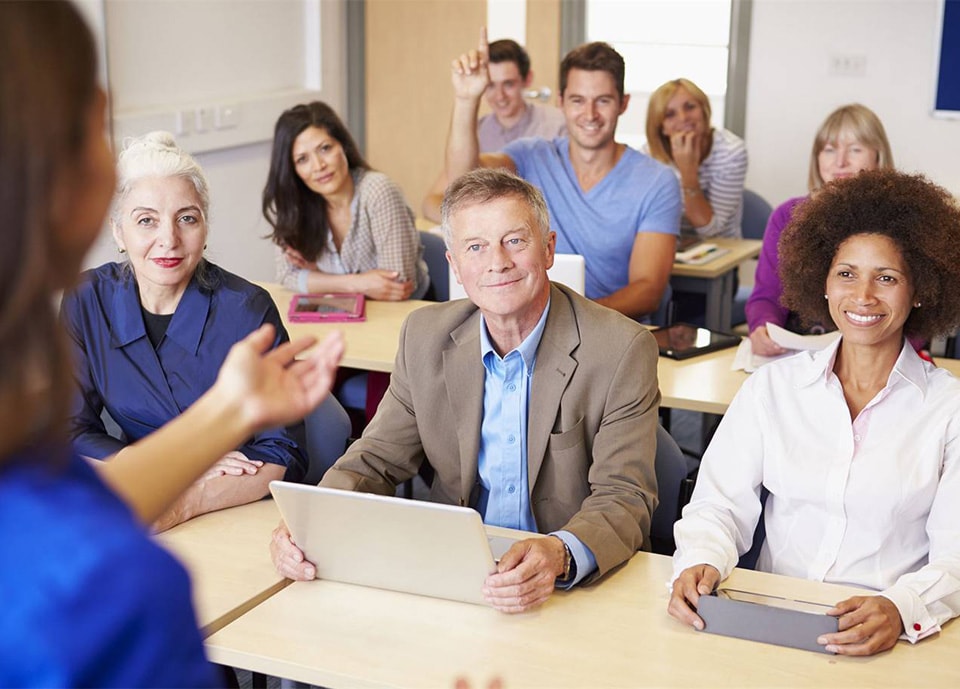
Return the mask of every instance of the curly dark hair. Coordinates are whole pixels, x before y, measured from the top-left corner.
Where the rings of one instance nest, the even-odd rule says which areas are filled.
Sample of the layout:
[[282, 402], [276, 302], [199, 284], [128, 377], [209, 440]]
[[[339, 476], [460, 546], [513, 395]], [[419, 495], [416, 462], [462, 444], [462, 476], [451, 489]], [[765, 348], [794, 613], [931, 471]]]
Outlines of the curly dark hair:
[[316, 101], [298, 105], [283, 112], [276, 123], [269, 174], [262, 196], [262, 214], [273, 228], [272, 239], [277, 245], [293, 247], [308, 261], [316, 260], [325, 245], [329, 229], [326, 216], [327, 204], [322, 196], [311, 191], [297, 175], [291, 156], [291, 152], [295, 139], [310, 126], [323, 129], [342, 146], [351, 173], [357, 169], [370, 170], [369, 166], [362, 156], [354, 140], [340, 118], [326, 103]]
[[778, 245], [780, 274], [783, 284], [782, 304], [799, 314], [805, 323], [832, 323], [829, 307], [823, 296], [829, 268], [841, 244], [856, 234], [875, 234], [888, 237], [899, 248], [915, 289], [914, 301], [923, 305], [912, 310], [904, 326], [905, 335], [926, 338], [947, 333], [960, 323], [960, 207], [950, 194], [921, 175], [911, 175], [887, 169], [863, 172], [855, 177], [827, 184], [809, 200], [797, 207], [792, 220], [784, 230]]

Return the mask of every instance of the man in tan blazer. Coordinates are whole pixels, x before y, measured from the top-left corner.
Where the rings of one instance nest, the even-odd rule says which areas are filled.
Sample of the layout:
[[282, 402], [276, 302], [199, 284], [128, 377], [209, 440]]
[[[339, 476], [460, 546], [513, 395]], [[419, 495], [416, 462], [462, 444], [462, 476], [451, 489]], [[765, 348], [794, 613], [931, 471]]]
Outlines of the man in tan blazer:
[[[541, 194], [530, 184], [503, 170], [476, 170], [455, 181], [443, 200], [443, 222], [449, 262], [470, 299], [419, 308], [405, 321], [389, 389], [364, 434], [326, 474], [320, 485], [390, 495], [427, 460], [436, 473], [429, 493], [432, 501], [475, 507], [487, 523], [548, 533], [554, 537], [526, 539], [515, 544], [500, 560], [499, 571], [485, 582], [484, 597], [498, 609], [514, 613], [542, 603], [557, 586], [569, 586], [601, 576], [646, 545], [656, 497], [654, 462], [659, 393], [656, 374], [657, 349], [650, 334], [635, 322], [549, 281], [545, 272], [552, 265], [555, 239]], [[316, 573], [280, 525], [270, 546], [278, 571], [294, 579], [311, 579]]]

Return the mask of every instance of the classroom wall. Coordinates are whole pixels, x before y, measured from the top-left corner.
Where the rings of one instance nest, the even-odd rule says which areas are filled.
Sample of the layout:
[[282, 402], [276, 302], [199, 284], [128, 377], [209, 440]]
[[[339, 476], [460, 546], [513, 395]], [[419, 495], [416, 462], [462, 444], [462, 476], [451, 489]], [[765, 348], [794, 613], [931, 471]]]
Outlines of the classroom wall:
[[[197, 105], [232, 103], [240, 105], [238, 126], [219, 133], [198, 133], [193, 125], [177, 140], [194, 153], [209, 179], [211, 203], [207, 257], [225, 268], [253, 280], [272, 280], [274, 275], [272, 243], [262, 238], [270, 229], [260, 214], [260, 198], [269, 165], [272, 123], [283, 108], [301, 101], [306, 93], [322, 98], [343, 114], [345, 102], [345, 3], [316, 0], [246, 0], [237, 3], [213, 0], [79, 0], [94, 25], [100, 25], [117, 145], [125, 132], [140, 134], [156, 127], [174, 131], [174, 110], [192, 113]], [[106, 227], [85, 265], [94, 266], [118, 256]], [[232, 137], [233, 144], [221, 145], [222, 137]]]
[[[789, 197], [806, 193], [808, 162], [815, 131], [827, 114], [840, 105], [857, 101], [873, 109], [884, 122], [898, 168], [909, 171], [921, 171], [960, 198], [960, 120], [944, 120], [932, 118], [938, 8], [936, 0], [755, 0], [753, 6], [746, 116], [746, 138], [751, 159], [746, 184], [776, 205]], [[864, 57], [863, 76], [842, 76], [831, 73], [831, 58], [844, 55]]]

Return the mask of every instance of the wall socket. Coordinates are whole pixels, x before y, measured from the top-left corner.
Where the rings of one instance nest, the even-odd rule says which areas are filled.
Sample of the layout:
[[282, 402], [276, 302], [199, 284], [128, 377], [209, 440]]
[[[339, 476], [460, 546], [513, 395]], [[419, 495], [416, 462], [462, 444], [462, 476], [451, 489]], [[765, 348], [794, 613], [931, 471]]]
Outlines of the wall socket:
[[862, 54], [834, 54], [829, 57], [829, 73], [832, 76], [849, 77], [864, 77], [866, 73], [866, 55]]

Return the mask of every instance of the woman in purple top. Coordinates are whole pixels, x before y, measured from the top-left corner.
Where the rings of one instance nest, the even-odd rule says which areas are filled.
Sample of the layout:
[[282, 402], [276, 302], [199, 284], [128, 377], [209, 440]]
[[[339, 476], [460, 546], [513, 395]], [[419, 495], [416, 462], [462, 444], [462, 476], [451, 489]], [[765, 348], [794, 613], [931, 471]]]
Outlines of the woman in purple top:
[[[831, 181], [855, 175], [862, 171], [893, 167], [893, 157], [885, 131], [877, 115], [868, 108], [859, 104], [850, 104], [837, 109], [829, 115], [820, 127], [815, 138], [810, 159], [808, 186], [811, 196]], [[791, 220], [794, 208], [810, 196], [790, 198], [775, 210], [768, 221], [756, 272], [754, 288], [746, 305], [746, 313], [753, 352], [763, 356], [774, 356], [786, 352], [769, 337], [766, 325], [772, 323], [796, 331], [801, 331], [802, 327], [798, 318], [781, 304], [782, 285], [778, 270], [778, 244], [781, 233]]]

